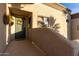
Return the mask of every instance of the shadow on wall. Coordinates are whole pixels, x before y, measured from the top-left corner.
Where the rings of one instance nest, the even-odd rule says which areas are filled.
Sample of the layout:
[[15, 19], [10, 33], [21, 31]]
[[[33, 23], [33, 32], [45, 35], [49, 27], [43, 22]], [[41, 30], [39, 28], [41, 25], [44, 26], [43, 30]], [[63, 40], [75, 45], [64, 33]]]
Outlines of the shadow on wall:
[[[40, 16], [41, 20], [38, 21], [38, 27], [40, 28], [49, 28], [54, 30], [58, 32], [60, 32], [57, 30], [61, 27], [59, 25], [61, 24], [57, 23], [56, 24], [56, 19], [54, 19], [51, 15], [50, 17], [46, 17]], [[39, 27], [39, 26], [40, 26], [41, 27]]]
[[60, 32], [57, 30], [61, 27], [59, 25], [61, 24], [57, 23], [56, 24], [56, 19], [54, 19], [51, 15], [49, 18], [49, 27], [57, 32]]

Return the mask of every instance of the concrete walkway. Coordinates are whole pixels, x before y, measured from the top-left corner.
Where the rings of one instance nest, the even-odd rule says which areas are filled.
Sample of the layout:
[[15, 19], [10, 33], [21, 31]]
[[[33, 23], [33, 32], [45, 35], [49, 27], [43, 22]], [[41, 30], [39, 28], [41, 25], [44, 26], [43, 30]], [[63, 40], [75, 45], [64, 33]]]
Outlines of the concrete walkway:
[[44, 57], [45, 53], [44, 52], [39, 49], [39, 48], [34, 46], [31, 42], [32, 41], [26, 40], [24, 40], [16, 41], [15, 40], [11, 42], [7, 49], [5, 53], [9, 53], [6, 55], [11, 56], [39, 56], [43, 55]]

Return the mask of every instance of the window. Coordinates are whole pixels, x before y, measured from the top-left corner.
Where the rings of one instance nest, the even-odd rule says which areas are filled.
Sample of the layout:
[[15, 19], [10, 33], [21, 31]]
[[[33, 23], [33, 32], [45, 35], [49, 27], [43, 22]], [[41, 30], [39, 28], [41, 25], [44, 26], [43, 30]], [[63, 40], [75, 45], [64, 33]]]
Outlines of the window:
[[48, 27], [48, 18], [46, 17], [44, 17], [44, 22], [47, 27]]
[[48, 17], [38, 16], [38, 27], [48, 27], [49, 23], [48, 25]]

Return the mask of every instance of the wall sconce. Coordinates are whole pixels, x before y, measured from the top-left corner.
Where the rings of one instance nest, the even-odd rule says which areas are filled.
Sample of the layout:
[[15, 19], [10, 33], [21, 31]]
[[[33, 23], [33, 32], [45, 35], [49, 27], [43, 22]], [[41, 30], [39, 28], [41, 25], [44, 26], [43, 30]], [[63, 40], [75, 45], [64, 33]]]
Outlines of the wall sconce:
[[5, 25], [9, 24], [9, 18], [5, 13], [3, 16], [3, 22]]
[[10, 20], [10, 17], [5, 14], [4, 14], [3, 18], [3, 22], [6, 26], [8, 24], [12, 26], [14, 23], [14, 22]]
[[67, 18], [66, 22], [69, 23], [69, 20]]

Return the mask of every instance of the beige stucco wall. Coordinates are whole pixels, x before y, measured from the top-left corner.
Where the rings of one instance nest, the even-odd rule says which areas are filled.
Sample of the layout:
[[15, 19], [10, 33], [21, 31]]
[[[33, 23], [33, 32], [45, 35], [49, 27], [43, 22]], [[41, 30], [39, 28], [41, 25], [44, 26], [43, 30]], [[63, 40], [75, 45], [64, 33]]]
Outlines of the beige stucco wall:
[[55, 9], [42, 4], [35, 4], [35, 6], [34, 6], [36, 10], [37, 15], [39, 15], [49, 17], [54, 17], [55, 20], [56, 18], [56, 25], [58, 23], [60, 27], [59, 29], [59, 33], [60, 33], [66, 37], [67, 37], [67, 27], [66, 18], [64, 14], [60, 11]]
[[[71, 45], [70, 40], [65, 40], [67, 39], [58, 33], [50, 29], [46, 28], [36, 28], [34, 29], [30, 29], [29, 32], [29, 39], [33, 41], [38, 47], [44, 51], [47, 55], [52, 56], [69, 56], [74, 55], [74, 50], [72, 44]], [[38, 33], [39, 33], [39, 34], [38, 35]]]
[[79, 39], [79, 30], [77, 30], [77, 26], [79, 26], [79, 18], [74, 18], [76, 19], [72, 19], [72, 39]]
[[[67, 39], [67, 27], [66, 18], [64, 14], [63, 15], [62, 11], [60, 11], [54, 8], [52, 8], [43, 4], [37, 4], [39, 3], [35, 4], [23, 4], [19, 5], [18, 3], [18, 5], [16, 4], [14, 5], [8, 4], [9, 8], [11, 6], [15, 8], [18, 8], [22, 10], [28, 11], [32, 12], [32, 28], [37, 28], [38, 27], [37, 24], [37, 16], [42, 16], [51, 17], [49, 16], [54, 17], [55, 20], [56, 18], [56, 23], [58, 23], [60, 27], [59, 29], [59, 33], [60, 33], [66, 37]], [[16, 7], [16, 5], [17, 5], [17, 6]], [[18, 7], [18, 6], [19, 6], [20, 7]]]
[[1, 56], [1, 51], [2, 53], [6, 45], [6, 27], [3, 23], [3, 16], [5, 13], [6, 9], [5, 5], [6, 6], [5, 4], [0, 4], [0, 54]]

